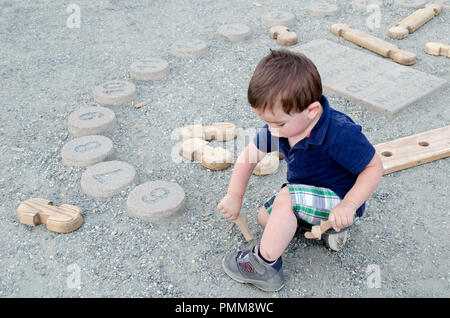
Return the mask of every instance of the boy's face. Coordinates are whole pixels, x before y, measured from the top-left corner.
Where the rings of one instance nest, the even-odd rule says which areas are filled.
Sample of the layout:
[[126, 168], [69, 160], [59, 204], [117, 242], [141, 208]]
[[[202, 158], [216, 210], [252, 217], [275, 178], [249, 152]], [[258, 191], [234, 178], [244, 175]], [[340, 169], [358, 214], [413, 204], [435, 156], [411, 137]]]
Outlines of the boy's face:
[[311, 104], [308, 108], [301, 112], [286, 114], [283, 109], [279, 101], [277, 102], [272, 110], [267, 109], [263, 111], [253, 108], [256, 114], [264, 121], [268, 124], [269, 130], [273, 136], [288, 138], [291, 137], [295, 137], [305, 133], [314, 119], [320, 104], [316, 103]]

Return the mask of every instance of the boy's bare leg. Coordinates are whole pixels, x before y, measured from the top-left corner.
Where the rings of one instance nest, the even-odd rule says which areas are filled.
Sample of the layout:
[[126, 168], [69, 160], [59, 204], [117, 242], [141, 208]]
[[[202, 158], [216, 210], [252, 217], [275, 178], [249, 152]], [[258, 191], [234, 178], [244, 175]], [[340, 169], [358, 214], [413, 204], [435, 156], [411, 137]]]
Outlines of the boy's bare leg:
[[259, 211], [258, 216], [258, 223], [264, 228], [266, 227], [267, 221], [270, 216], [267, 211], [265, 207], [263, 205]]
[[279, 258], [283, 253], [295, 234], [297, 227], [297, 220], [295, 215], [292, 210], [292, 204], [288, 187], [284, 187], [278, 194], [274, 201], [272, 210], [270, 216], [267, 221], [260, 244], [259, 249], [262, 256], [268, 261], [273, 261]]

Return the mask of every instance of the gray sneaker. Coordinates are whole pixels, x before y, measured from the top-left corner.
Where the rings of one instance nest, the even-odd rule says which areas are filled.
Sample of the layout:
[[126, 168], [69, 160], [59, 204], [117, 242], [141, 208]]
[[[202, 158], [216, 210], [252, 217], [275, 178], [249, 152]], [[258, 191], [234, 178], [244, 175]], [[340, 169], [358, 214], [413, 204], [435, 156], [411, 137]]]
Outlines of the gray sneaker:
[[337, 251], [341, 251], [344, 247], [346, 242], [347, 242], [349, 235], [349, 233], [347, 229], [342, 230], [339, 232], [337, 232], [332, 229], [327, 232], [323, 234], [322, 235], [321, 239], [324, 244], [329, 248], [332, 250]]
[[272, 265], [270, 265], [265, 262], [258, 256], [257, 248], [256, 246], [255, 251], [251, 250], [232, 252], [226, 255], [223, 260], [222, 265], [225, 272], [228, 275], [233, 279], [241, 283], [249, 283], [262, 290], [270, 292], [280, 290], [284, 285], [284, 278], [282, 268], [282, 261], [281, 257]]

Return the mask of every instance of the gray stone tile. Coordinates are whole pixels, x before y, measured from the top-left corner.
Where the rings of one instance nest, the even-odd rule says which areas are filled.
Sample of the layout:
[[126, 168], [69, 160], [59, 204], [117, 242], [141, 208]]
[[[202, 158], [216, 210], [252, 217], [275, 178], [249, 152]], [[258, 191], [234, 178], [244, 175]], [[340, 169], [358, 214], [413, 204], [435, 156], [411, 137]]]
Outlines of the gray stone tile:
[[418, 71], [410, 67], [397, 64], [387, 59], [344, 46], [325, 39], [318, 39], [292, 49], [304, 54], [314, 62], [321, 76], [325, 92], [342, 96], [353, 102], [383, 113], [392, 114], [410, 105], [447, 84], [446, 80]]

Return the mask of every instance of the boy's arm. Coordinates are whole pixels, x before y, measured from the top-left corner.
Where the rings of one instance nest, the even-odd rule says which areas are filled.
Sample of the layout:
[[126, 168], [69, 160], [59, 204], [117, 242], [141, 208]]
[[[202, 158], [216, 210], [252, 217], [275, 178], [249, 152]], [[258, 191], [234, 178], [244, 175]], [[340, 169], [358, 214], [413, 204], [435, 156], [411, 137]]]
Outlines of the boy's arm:
[[224, 216], [226, 218], [230, 220], [235, 220], [239, 214], [242, 204], [243, 197], [245, 193], [248, 182], [253, 171], [258, 162], [262, 160], [266, 154], [258, 149], [253, 142], [250, 142], [236, 160], [228, 189], [227, 194], [218, 205], [218, 209]]
[[381, 159], [376, 152], [372, 159], [363, 171], [358, 176], [356, 182], [340, 203], [330, 212], [329, 220], [335, 230], [338, 232], [343, 228], [352, 225], [355, 212], [370, 196], [376, 189], [383, 175], [384, 171]]

